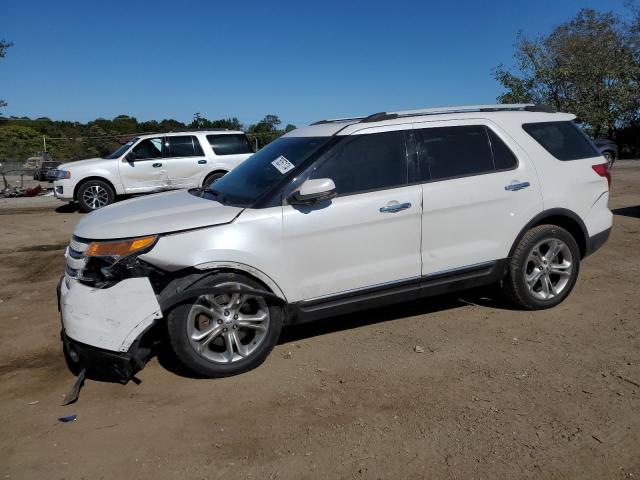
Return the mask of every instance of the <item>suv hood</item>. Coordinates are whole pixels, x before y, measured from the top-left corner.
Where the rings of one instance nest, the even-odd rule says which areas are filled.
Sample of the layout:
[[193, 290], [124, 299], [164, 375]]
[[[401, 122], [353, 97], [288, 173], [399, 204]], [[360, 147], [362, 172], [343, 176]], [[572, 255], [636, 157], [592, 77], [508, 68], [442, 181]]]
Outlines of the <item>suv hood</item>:
[[90, 167], [96, 165], [104, 165], [104, 161], [105, 162], [117, 161], [113, 160], [101, 158], [92, 158], [70, 162], [63, 163], [55, 167], [61, 170], [67, 170], [79, 167], [83, 167], [87, 166]]
[[223, 205], [218, 202], [197, 197], [184, 190], [151, 195], [137, 198], [114, 204], [92, 212], [81, 219], [73, 234], [79, 237], [92, 240], [125, 238], [178, 231], [230, 223], [242, 212], [243, 208]]

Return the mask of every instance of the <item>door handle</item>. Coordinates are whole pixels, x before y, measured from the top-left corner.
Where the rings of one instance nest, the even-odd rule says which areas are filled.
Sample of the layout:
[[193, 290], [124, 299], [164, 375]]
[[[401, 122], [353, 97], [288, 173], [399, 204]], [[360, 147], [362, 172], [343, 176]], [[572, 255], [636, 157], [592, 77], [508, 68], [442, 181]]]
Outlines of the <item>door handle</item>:
[[530, 182], [515, 182], [517, 183], [512, 183], [504, 187], [506, 191], [516, 191], [521, 190], [530, 186]]
[[162, 166], [162, 163], [155, 163], [151, 166], [154, 168], [158, 168]]
[[411, 207], [411, 203], [407, 202], [405, 203], [388, 205], [379, 209], [380, 213], [393, 213], [410, 208]]
[[200, 164], [206, 164], [207, 162], [207, 160], [203, 159], [200, 160], [199, 159], [197, 163]]

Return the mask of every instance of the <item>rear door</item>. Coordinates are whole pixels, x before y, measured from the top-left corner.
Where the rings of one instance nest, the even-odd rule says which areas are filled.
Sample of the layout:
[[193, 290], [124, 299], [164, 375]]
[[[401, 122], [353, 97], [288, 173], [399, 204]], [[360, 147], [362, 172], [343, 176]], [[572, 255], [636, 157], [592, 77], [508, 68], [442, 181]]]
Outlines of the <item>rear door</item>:
[[514, 240], [520, 231], [543, 207], [537, 175], [529, 158], [507, 134], [496, 125], [482, 120], [449, 122], [444, 121], [413, 124], [416, 131], [420, 175], [423, 186], [422, 245], [422, 276], [473, 266], [506, 258]]
[[122, 159], [119, 165], [121, 179], [123, 183], [126, 193], [141, 193], [155, 191], [163, 189], [167, 180], [167, 174], [164, 156], [165, 148], [164, 136], [143, 139], [134, 146], [129, 155]]
[[167, 141], [168, 145], [166, 162], [167, 174], [167, 187], [173, 189], [200, 187], [206, 173], [210, 170], [210, 166], [197, 136], [193, 135], [185, 135], [183, 136], [168, 136]]
[[322, 297], [362, 290], [371, 287], [387, 288], [398, 282], [417, 280], [420, 274], [420, 239], [422, 190], [419, 184], [410, 184], [410, 169], [404, 131], [412, 126], [401, 125], [383, 130], [375, 128], [364, 130], [345, 138], [329, 152], [318, 160], [309, 178], [331, 178], [335, 183], [338, 197], [314, 206], [284, 205], [283, 210], [283, 249], [292, 260], [287, 267], [291, 277], [297, 280], [293, 297], [297, 300], [317, 300]]

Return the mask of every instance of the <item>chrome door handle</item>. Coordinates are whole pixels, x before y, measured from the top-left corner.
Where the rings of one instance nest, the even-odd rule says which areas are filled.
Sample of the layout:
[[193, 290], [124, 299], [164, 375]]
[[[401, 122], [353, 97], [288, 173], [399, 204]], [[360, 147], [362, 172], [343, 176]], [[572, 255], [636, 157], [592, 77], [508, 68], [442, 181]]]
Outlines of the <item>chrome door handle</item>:
[[519, 183], [513, 183], [508, 185], [503, 188], [508, 191], [516, 191], [521, 190], [530, 186], [530, 182], [521, 182]]
[[382, 213], [393, 213], [410, 208], [411, 207], [411, 203], [407, 202], [406, 203], [389, 205], [380, 208], [379, 211]]
[[162, 163], [155, 163], [151, 166], [154, 168], [158, 168], [162, 166]]

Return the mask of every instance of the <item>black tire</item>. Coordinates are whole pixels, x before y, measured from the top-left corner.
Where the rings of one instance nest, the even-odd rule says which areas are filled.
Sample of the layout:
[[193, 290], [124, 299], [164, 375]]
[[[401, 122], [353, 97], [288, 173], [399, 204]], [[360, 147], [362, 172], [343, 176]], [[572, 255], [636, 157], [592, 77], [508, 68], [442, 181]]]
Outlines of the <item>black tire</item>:
[[[541, 225], [528, 230], [518, 244], [509, 262], [507, 275], [502, 284], [502, 289], [506, 297], [517, 307], [529, 310], [536, 310], [554, 307], [563, 301], [570, 293], [576, 282], [580, 267], [580, 252], [576, 240], [567, 230], [555, 225]], [[557, 239], [569, 249], [566, 258], [570, 258], [571, 269], [569, 273], [564, 275], [563, 285], [561, 290], [551, 298], [543, 299], [539, 296], [544, 295], [542, 279], [533, 287], [529, 287], [525, 278], [526, 274], [535, 277], [532, 267], [536, 263], [530, 260], [534, 250], [546, 241], [552, 242]], [[552, 268], [552, 261], [562, 258], [562, 252], [544, 263], [540, 268]], [[560, 284], [561, 276], [549, 272], [548, 277], [552, 280], [557, 279], [556, 287]]]
[[211, 186], [214, 182], [223, 177], [227, 172], [219, 171], [208, 175], [203, 182], [202, 189], [206, 189]]
[[[100, 180], [90, 180], [81, 184], [77, 192], [76, 200], [81, 210], [86, 213], [102, 208], [113, 203], [115, 199], [115, 193], [112, 187], [107, 182]], [[87, 197], [90, 197], [94, 189], [99, 199], [93, 202]]]
[[[178, 360], [185, 368], [198, 375], [207, 378], [217, 378], [237, 375], [253, 369], [262, 364], [278, 341], [282, 327], [283, 317], [283, 311], [281, 306], [265, 301], [268, 311], [268, 326], [265, 334], [258, 346], [246, 357], [227, 363], [217, 362], [206, 358], [196, 351], [189, 338], [188, 327], [189, 312], [196, 301], [178, 305], [167, 316], [167, 327], [169, 343], [173, 352]], [[239, 284], [255, 290], [266, 290], [263, 285], [244, 275], [233, 273], [219, 273], [206, 278], [196, 285], [198, 288], [210, 286], [217, 286], [227, 283]], [[224, 345], [228, 345], [226, 340], [221, 333], [218, 338]], [[213, 318], [207, 328], [213, 326]]]
[[603, 155], [607, 161], [608, 164], [610, 169], [613, 165], [615, 161], [615, 155], [614, 153], [609, 151], [605, 151], [604, 153], [603, 151]]

